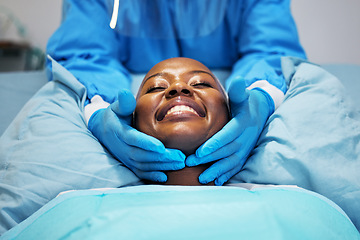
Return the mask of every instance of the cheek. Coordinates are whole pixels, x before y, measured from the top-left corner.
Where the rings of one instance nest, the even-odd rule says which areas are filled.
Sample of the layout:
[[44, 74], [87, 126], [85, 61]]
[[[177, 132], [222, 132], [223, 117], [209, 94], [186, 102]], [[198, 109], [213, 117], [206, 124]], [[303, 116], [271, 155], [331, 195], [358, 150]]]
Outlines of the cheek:
[[160, 98], [155, 95], [150, 95], [152, 96], [143, 96], [138, 99], [135, 111], [134, 118], [134, 127], [138, 130], [145, 133], [149, 134], [149, 129], [153, 128], [153, 126], [155, 118], [154, 118], [157, 107], [160, 101], [161, 97]]
[[210, 122], [214, 131], [219, 131], [230, 119], [226, 101], [221, 93], [217, 92], [217, 93], [207, 97], [206, 100], [205, 105], [206, 105]]

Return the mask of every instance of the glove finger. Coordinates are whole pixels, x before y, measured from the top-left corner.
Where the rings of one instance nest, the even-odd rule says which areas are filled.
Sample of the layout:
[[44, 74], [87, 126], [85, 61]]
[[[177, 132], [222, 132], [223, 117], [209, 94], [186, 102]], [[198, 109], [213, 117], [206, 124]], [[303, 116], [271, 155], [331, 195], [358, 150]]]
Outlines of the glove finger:
[[232, 177], [241, 171], [243, 167], [245, 163], [245, 160], [243, 165], [239, 165], [222, 175], [218, 178], [214, 180], [216, 181], [214, 182], [216, 186], [221, 186], [225, 183]]
[[221, 148], [220, 148], [214, 152], [207, 155], [203, 157], [198, 157], [194, 154], [186, 158], [186, 166], [192, 167], [195, 166], [215, 161], [221, 159], [225, 158], [233, 154], [241, 148], [242, 144], [242, 143], [239, 139], [241, 138], [238, 138], [233, 141]]
[[156, 171], [171, 171], [183, 169], [185, 166], [184, 162], [169, 162], [161, 163], [163, 162], [151, 163], [146, 163], [133, 161], [129, 164], [131, 169], [137, 169], [141, 171], [147, 172]]
[[228, 93], [230, 104], [238, 104], [243, 102], [248, 99], [249, 95], [249, 91], [246, 89], [246, 85], [245, 80], [239, 77], [239, 78], [234, 79], [231, 83], [229, 87]]
[[213, 181], [218, 178], [225, 173], [230, 171], [238, 166], [242, 166], [244, 163], [246, 158], [242, 158], [244, 159], [238, 157], [236, 153], [226, 158], [220, 160], [216, 162], [206, 170], [199, 176], [199, 182], [203, 184], [206, 184]]
[[[131, 167], [140, 168], [139, 166], [142, 164], [167, 164], [171, 165], [172, 163], [174, 169], [180, 169], [185, 167], [185, 156], [180, 150], [170, 149], [166, 149], [164, 153], [159, 153], [138, 148], [130, 146], [120, 141], [118, 145], [114, 151], [110, 151], [117, 159], [128, 167], [131, 168]], [[146, 170], [145, 168], [141, 170]]]
[[132, 92], [126, 89], [123, 89], [119, 91], [118, 96], [118, 101], [114, 102], [116, 103], [111, 104], [111, 109], [120, 117], [122, 117], [131, 115], [134, 111], [136, 106], [136, 102], [135, 98], [132, 93]]
[[203, 184], [206, 184], [213, 181], [223, 174], [223, 172], [226, 172], [230, 170], [232, 168], [228, 166], [232, 163], [228, 160], [232, 158], [230, 157], [228, 158], [227, 158], [219, 160], [213, 164], [207, 169], [199, 176], [199, 182]]
[[[250, 141], [246, 141], [240, 151], [236, 152], [227, 159], [229, 161], [227, 166], [223, 168], [223, 174], [219, 175], [219, 177], [214, 181], [215, 185], [220, 186], [224, 184], [226, 182], [232, 177], [236, 174], [241, 171], [241, 170], [245, 164], [250, 154], [250, 153], [253, 149], [256, 142]], [[248, 137], [244, 137], [246, 138], [244, 139], [249, 139]], [[230, 169], [227, 172], [226, 169]], [[248, 135], [246, 134], [243, 135], [246, 136]]]
[[175, 161], [180, 162], [184, 164], [185, 164], [185, 160], [186, 158], [185, 154], [180, 151], [181, 150], [173, 149], [168, 149], [166, 148], [164, 153], [160, 154], [158, 154], [159, 156], [160, 161], [164, 162], [169, 161]]
[[151, 151], [148, 151], [138, 148], [133, 147], [130, 151], [129, 155], [132, 161], [135, 161], [141, 163], [170, 163], [175, 162], [185, 164], [185, 160], [186, 156], [179, 150], [173, 149], [165, 149], [164, 153], [159, 153]]
[[218, 150], [219, 149], [233, 141], [241, 135], [243, 131], [243, 126], [240, 125], [238, 119], [234, 118], [228, 122], [223, 128], [209, 139], [202, 145], [196, 150], [196, 156], [199, 157], [203, 157]]
[[117, 131], [116, 134], [120, 140], [124, 141], [126, 144], [132, 146], [146, 150], [160, 153], [164, 153], [165, 149], [165, 147], [162, 143], [162, 142], [155, 138], [139, 131], [132, 127], [124, 124], [121, 130]]
[[152, 172], [143, 172], [139, 170], [133, 170], [134, 173], [141, 179], [149, 180], [155, 182], [159, 182], [163, 183], [167, 181], [167, 175], [165, 173], [161, 172], [154, 171]]

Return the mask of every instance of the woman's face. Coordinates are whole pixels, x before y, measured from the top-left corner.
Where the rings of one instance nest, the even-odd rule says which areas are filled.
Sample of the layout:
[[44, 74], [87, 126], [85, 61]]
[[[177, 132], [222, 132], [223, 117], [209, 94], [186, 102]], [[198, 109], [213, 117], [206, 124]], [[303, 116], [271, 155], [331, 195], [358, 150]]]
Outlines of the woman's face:
[[229, 120], [229, 113], [227, 105], [227, 99], [219, 82], [209, 69], [199, 62], [192, 59], [184, 58], [173, 58], [161, 62], [153, 67], [146, 75], [139, 90], [137, 97], [137, 105], [135, 110], [134, 119], [135, 128], [162, 141], [167, 148], [172, 148], [179, 149], [187, 155], [194, 153], [197, 148], [208, 139], [222, 128]]

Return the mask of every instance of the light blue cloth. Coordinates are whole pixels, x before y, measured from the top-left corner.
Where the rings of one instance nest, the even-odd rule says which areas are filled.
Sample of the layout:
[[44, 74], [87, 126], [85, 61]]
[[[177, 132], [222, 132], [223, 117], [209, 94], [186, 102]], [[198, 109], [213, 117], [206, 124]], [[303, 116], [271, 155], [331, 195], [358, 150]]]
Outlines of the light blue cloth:
[[360, 234], [351, 222], [336, 205], [320, 195], [300, 189], [288, 188], [261, 188], [250, 191], [246, 189], [234, 187], [195, 187], [153, 186], [142, 186], [108, 190], [90, 190], [66, 193], [53, 200], [25, 221], [5, 234], [1, 239], [133, 239], [250, 239], [254, 240], [273, 239], [300, 239], [313, 240], [323, 239], [332, 240], [345, 239], [353, 240], [360, 239]]
[[0, 73], [0, 120], [0, 137], [5, 130], [13, 120], [17, 114], [24, 105], [41, 87], [47, 83], [45, 71], [33, 71], [29, 72], [20, 72]]
[[83, 107], [87, 90], [71, 74], [55, 62], [53, 68], [55, 80], [46, 84], [24, 107], [0, 138], [0, 234], [22, 221], [62, 191], [76, 189], [86, 189], [94, 187], [118, 187], [131, 184], [136, 184], [139, 180], [135, 175], [107, 152], [87, 128], [83, 114]]
[[[253, 152], [243, 171], [233, 178], [232, 182], [246, 182], [280, 184], [294, 184], [321, 194], [338, 204], [347, 214], [360, 230], [360, 180], [358, 176], [360, 165], [359, 157], [360, 153], [359, 141], [360, 129], [359, 116], [353, 109], [345, 91], [336, 78], [318, 66], [292, 59], [284, 59], [283, 69], [289, 83], [289, 88], [285, 101], [270, 118], [256, 148]], [[85, 88], [67, 71], [56, 63], [53, 68], [55, 80], [46, 84], [25, 106], [0, 139], [0, 234], [24, 220], [62, 191], [106, 187], [116, 187], [132, 185], [140, 183], [134, 174], [113, 158], [89, 132], [85, 124], [82, 110], [85, 99]]]
[[[360, 112], [356, 102], [353, 102], [338, 79], [317, 65], [305, 63], [301, 60], [288, 58], [283, 60], [283, 71], [289, 86], [284, 102], [269, 119], [258, 142], [257, 146], [248, 160], [244, 169], [231, 181], [271, 184], [291, 184], [320, 193], [338, 204], [350, 217], [360, 231]], [[355, 76], [359, 80], [360, 76]]]
[[[352, 98], [354, 103], [360, 103], [360, 93], [359, 95], [360, 87], [360, 65], [352, 64], [325, 64], [327, 65], [322, 65], [323, 68], [328, 71], [339, 79], [340, 79], [346, 90], [348, 96]], [[360, 104], [356, 104], [354, 107], [359, 110], [360, 110]]]

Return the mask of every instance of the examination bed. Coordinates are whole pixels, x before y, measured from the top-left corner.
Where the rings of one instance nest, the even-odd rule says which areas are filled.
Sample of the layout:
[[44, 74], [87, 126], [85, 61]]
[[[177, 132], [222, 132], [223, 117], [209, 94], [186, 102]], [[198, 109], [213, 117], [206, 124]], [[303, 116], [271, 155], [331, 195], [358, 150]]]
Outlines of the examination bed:
[[[48, 83], [44, 71], [0, 74], [0, 179], [0, 234], [11, 228], [0, 239], [177, 239], [283, 239], [360, 239], [360, 139], [360, 66], [341, 64], [320, 66], [295, 58], [284, 58], [282, 64], [288, 88], [284, 103], [270, 117], [256, 147], [241, 172], [232, 178], [226, 186], [218, 187], [204, 186], [200, 187], [145, 185], [129, 170], [111, 156], [87, 129], [82, 112], [86, 90], [69, 72], [57, 63], [53, 62], [54, 81]], [[224, 70], [213, 70], [222, 81], [229, 73]], [[134, 75], [134, 93], [143, 75]]]

